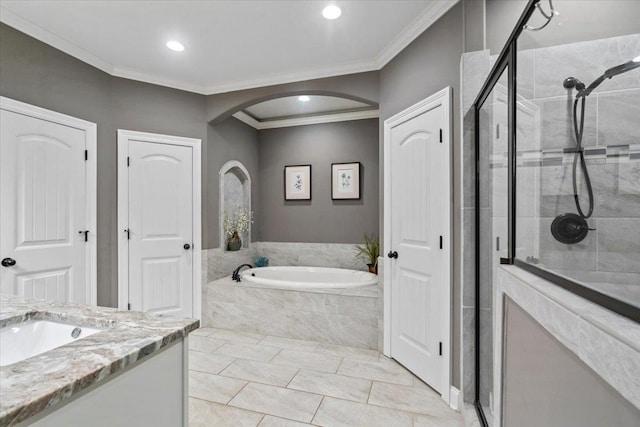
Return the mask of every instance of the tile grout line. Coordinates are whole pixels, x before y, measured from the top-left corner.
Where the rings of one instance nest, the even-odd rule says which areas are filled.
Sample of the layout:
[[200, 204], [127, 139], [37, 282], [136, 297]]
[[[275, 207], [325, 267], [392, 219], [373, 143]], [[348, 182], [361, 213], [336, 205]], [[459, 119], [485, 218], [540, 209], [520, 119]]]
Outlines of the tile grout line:
[[373, 385], [375, 381], [373, 380], [371, 380], [371, 383], [367, 397], [366, 403], [369, 404], [370, 396], [371, 398], [371, 393], [373, 386]]
[[278, 352], [270, 359], [266, 362], [270, 363], [281, 353], [284, 348], [280, 348]]
[[[289, 381], [283, 388], [285, 388], [290, 389], [288, 388], [291, 383], [300, 372], [302, 368], [298, 368], [296, 372]], [[291, 388], [290, 390], [292, 390]]]
[[323, 402], [325, 397], [327, 396], [323, 395], [322, 394], [322, 398], [319, 404], [309, 422], [309, 424], [312, 424], [317, 415], [318, 412]]
[[[232, 407], [236, 407], [228, 404], [237, 396], [251, 383], [250, 381], [246, 381], [246, 384], [237, 392], [227, 401], [224, 405]], [[238, 408], [241, 409], [246, 409], [244, 408]], [[253, 411], [256, 412], [258, 411]]]

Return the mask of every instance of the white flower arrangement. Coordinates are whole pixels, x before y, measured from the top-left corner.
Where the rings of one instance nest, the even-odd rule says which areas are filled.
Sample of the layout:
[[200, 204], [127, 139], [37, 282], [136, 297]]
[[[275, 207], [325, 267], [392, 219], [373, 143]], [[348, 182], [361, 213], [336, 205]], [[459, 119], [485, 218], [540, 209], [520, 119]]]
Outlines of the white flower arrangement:
[[224, 220], [224, 231], [227, 236], [231, 237], [236, 231], [239, 235], [249, 230], [249, 224], [253, 224], [253, 212], [243, 207], [239, 206], [233, 214], [225, 213]]

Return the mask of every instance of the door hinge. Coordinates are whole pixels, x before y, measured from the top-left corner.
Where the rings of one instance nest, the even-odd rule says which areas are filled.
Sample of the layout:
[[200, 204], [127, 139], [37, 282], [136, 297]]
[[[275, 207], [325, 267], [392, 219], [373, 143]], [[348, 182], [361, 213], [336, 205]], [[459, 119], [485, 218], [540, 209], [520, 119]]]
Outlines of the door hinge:
[[130, 165], [130, 158], [128, 155], [127, 160], [127, 167], [131, 166]]
[[442, 143], [443, 141], [443, 131], [441, 128], [439, 131], [439, 142]]
[[496, 124], [496, 139], [500, 139], [500, 124], [498, 124], [500, 123]]
[[442, 356], [442, 342], [439, 342], [439, 355]]
[[127, 309], [130, 310], [131, 310], [131, 305], [129, 302], [128, 305]]
[[84, 160], [87, 161], [88, 159], [88, 150], [84, 150]]
[[443, 236], [439, 236], [439, 245], [440, 249], [443, 249]]
[[498, 235], [496, 238], [496, 251], [500, 251], [500, 238]]

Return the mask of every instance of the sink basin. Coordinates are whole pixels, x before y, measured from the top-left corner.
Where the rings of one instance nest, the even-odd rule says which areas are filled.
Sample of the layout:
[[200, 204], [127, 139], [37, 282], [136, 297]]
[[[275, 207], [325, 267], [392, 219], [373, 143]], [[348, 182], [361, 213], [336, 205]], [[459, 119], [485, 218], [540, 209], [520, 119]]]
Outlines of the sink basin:
[[91, 335], [101, 331], [101, 329], [90, 327], [85, 327], [46, 320], [34, 320], [7, 326], [0, 329], [0, 366], [5, 366], [18, 362]]

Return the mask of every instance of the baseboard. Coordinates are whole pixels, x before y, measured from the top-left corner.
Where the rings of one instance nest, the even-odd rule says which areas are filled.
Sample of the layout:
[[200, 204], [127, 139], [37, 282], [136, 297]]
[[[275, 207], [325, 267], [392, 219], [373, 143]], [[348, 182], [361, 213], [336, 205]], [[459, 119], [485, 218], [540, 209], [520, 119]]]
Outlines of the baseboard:
[[449, 406], [453, 409], [457, 411], [459, 411], [459, 410], [461, 406], [460, 398], [461, 398], [460, 390], [453, 386], [451, 386], [450, 389], [450, 399]]

